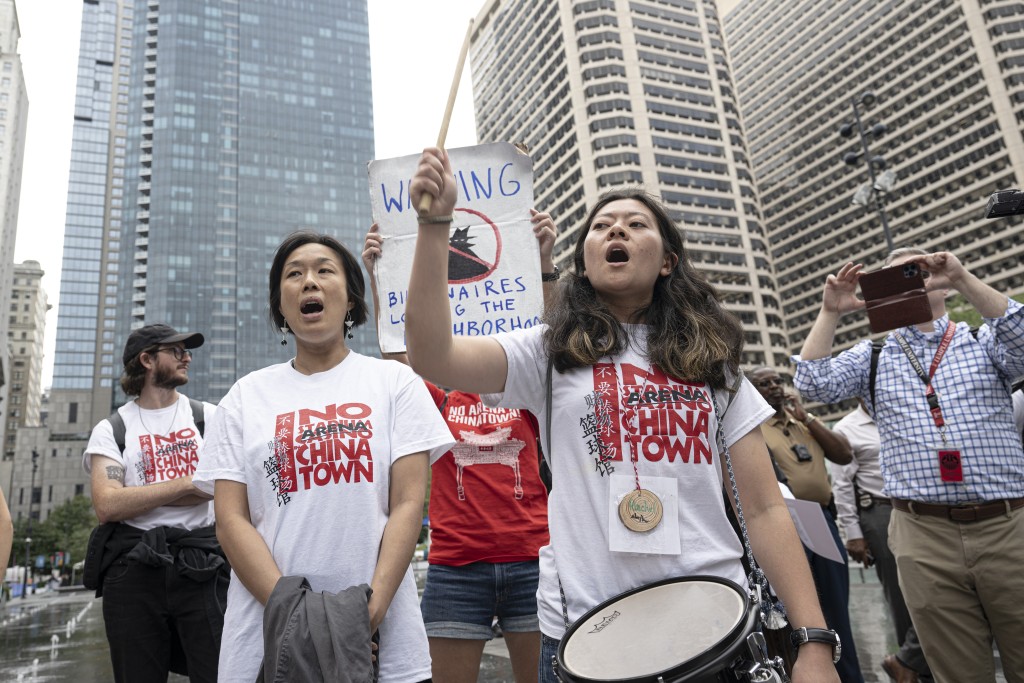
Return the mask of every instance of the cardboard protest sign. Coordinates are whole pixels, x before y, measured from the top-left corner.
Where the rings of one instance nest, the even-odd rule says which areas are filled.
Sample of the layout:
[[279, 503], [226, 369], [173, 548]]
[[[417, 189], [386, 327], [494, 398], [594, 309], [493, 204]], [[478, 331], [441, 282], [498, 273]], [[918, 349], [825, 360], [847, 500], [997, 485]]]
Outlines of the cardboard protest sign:
[[[456, 217], [450, 228], [449, 257], [449, 293], [454, 334], [470, 336], [486, 335], [539, 325], [543, 304], [538, 245], [532, 230], [529, 211], [534, 201], [532, 160], [507, 142], [448, 150], [457, 186]], [[384, 239], [381, 256], [374, 268], [380, 303], [379, 339], [384, 353], [405, 351], [405, 305], [418, 225], [408, 188], [420, 157], [413, 155], [399, 158], [372, 161], [368, 166], [372, 213]]]

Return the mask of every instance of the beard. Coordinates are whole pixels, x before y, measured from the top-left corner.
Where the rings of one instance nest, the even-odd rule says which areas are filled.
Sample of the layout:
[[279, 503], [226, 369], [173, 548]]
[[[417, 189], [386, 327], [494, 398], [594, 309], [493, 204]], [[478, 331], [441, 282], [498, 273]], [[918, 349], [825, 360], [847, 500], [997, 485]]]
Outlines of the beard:
[[183, 378], [178, 374], [177, 369], [169, 370], [162, 367], [156, 367], [153, 378], [153, 385], [158, 388], [165, 389], [175, 389], [180, 386], [187, 384], [187, 378]]

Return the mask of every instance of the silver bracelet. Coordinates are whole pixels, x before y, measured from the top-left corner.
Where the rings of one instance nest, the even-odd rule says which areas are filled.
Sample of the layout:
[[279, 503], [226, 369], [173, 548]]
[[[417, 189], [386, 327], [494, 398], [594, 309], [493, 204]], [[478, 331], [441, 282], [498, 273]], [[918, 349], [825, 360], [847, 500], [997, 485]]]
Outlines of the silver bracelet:
[[454, 216], [450, 214], [449, 215], [427, 216], [420, 215], [417, 219], [419, 224], [451, 224], [454, 220]]

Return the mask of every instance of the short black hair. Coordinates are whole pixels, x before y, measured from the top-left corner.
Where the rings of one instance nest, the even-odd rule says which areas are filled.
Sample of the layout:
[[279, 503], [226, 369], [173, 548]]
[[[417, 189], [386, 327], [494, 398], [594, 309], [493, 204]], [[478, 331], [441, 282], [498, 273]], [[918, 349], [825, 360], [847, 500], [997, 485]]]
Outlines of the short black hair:
[[340, 258], [346, 281], [347, 295], [352, 307], [349, 312], [355, 327], [365, 323], [368, 317], [368, 309], [365, 297], [365, 281], [358, 262], [352, 254], [333, 236], [308, 230], [301, 230], [288, 235], [276, 249], [269, 274], [269, 296], [270, 318], [276, 330], [284, 326], [284, 317], [280, 310], [281, 300], [281, 278], [286, 260], [296, 249], [308, 244], [317, 244], [325, 246], [337, 253]]

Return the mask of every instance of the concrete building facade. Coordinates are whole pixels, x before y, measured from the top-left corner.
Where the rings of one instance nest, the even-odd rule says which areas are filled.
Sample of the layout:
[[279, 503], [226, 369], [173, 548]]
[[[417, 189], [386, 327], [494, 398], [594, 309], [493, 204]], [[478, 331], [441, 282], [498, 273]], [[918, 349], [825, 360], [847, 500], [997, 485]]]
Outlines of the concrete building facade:
[[470, 55], [479, 142], [525, 142], [534, 161], [536, 205], [552, 214], [559, 228], [555, 257], [565, 267], [588, 206], [608, 189], [640, 185], [661, 198], [683, 231], [692, 260], [722, 292], [727, 307], [741, 318], [746, 331], [745, 365], [762, 365], [783, 361], [771, 354], [785, 347], [780, 302], [775, 292], [766, 236], [755, 191], [718, 13], [714, 0], [560, 0], [556, 2], [488, 0], [477, 16]]
[[50, 307], [41, 281], [44, 273], [37, 261], [27, 261], [15, 265], [10, 307], [11, 326], [8, 335], [8, 342], [12, 352], [12, 358], [7, 417], [7, 431], [4, 442], [3, 459], [13, 458], [17, 431], [21, 426], [39, 426], [42, 395], [43, 349], [46, 313]]
[[4, 490], [15, 518], [27, 513], [26, 495], [32, 495], [32, 449], [19, 449], [19, 441], [23, 436], [21, 432], [37, 430], [41, 425], [41, 415], [45, 317], [49, 306], [46, 293], [41, 282], [44, 273], [37, 261], [26, 261], [15, 266], [10, 299], [8, 342], [11, 352], [11, 365], [5, 415], [5, 433], [0, 461], [0, 486]]
[[[0, 309], [5, 310], [9, 307], [14, 277], [14, 256], [18, 221], [23, 163], [29, 101], [18, 46], [21, 34], [15, 0], [0, 0]], [[5, 343], [0, 349], [0, 410], [5, 418], [0, 423], [0, 443], [6, 444], [6, 428], [11, 410], [8, 397], [12, 360], [10, 347]], [[7, 341], [16, 316], [12, 313], [0, 317], [0, 340]]]
[[[896, 174], [895, 188], [881, 197], [896, 245], [953, 251], [983, 281], [1010, 295], [1024, 294], [1024, 216], [989, 221], [982, 216], [987, 199], [993, 191], [1024, 186], [1024, 18], [1020, 3], [1007, 0], [903, 0], [895, 2], [804, 0], [784, 2], [745, 0], [725, 18], [726, 35], [785, 320], [788, 351], [798, 351], [818, 312], [825, 277], [848, 261], [864, 263], [870, 271], [880, 266], [887, 248], [877, 210], [851, 204], [856, 189], [869, 179], [863, 158], [854, 165], [843, 164], [842, 155], [861, 152], [860, 139], [839, 137], [840, 125], [855, 121], [851, 102], [856, 102], [866, 126], [884, 122], [888, 132], [868, 138], [872, 155], [881, 155]], [[837, 350], [868, 336], [865, 316], [850, 315], [841, 320], [836, 339]], [[873, 92], [874, 102], [861, 102], [862, 93]]]

